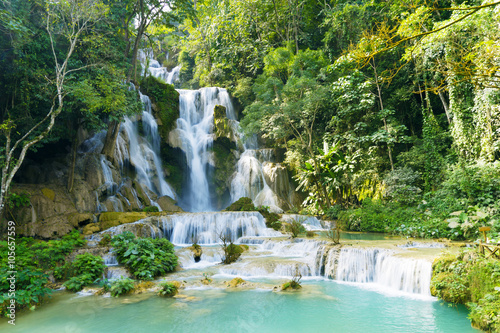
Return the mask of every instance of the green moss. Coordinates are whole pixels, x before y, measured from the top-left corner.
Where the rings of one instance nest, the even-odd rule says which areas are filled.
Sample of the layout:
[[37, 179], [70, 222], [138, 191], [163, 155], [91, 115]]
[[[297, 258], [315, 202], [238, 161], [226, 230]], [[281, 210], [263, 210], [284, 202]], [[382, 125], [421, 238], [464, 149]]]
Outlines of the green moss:
[[44, 189], [41, 189], [43, 195], [52, 201], [54, 201], [55, 197], [55, 192], [53, 190], [46, 188], [42, 188]]
[[105, 212], [100, 214], [99, 218], [100, 230], [105, 230], [112, 227], [128, 223], [135, 222], [148, 216], [146, 212]]
[[246, 197], [242, 197], [225, 209], [225, 211], [257, 211], [257, 209], [254, 205], [252, 200], [250, 198]]
[[229, 191], [230, 185], [229, 179], [230, 179], [229, 175], [233, 174], [235, 170], [236, 166], [236, 158], [232, 152], [236, 147], [235, 143], [231, 141], [226, 137], [221, 137], [214, 141], [212, 148], [214, 153], [215, 166], [213, 178], [212, 179], [215, 189], [217, 197], [221, 198], [225, 193]]
[[228, 118], [226, 116], [226, 108], [223, 106], [219, 105], [215, 105], [214, 110], [214, 133], [216, 136], [216, 138], [222, 138], [224, 137], [229, 139], [233, 136], [232, 131], [230, 127]]
[[431, 294], [449, 302], [466, 304], [471, 310], [469, 318], [470, 318], [474, 327], [480, 328], [486, 331], [492, 331], [496, 332], [500, 327], [500, 261], [492, 258], [485, 258], [474, 249], [470, 249], [463, 251], [456, 256], [448, 254], [436, 260], [433, 265], [433, 276], [431, 282]]
[[155, 77], [148, 76], [141, 82], [141, 91], [145, 94], [149, 96], [152, 102], [156, 106], [153, 110], [157, 118], [160, 119], [159, 130], [160, 135], [165, 142], [168, 138], [168, 133], [175, 127], [176, 121], [179, 117], [179, 94], [175, 89], [173, 85], [165, 83]]

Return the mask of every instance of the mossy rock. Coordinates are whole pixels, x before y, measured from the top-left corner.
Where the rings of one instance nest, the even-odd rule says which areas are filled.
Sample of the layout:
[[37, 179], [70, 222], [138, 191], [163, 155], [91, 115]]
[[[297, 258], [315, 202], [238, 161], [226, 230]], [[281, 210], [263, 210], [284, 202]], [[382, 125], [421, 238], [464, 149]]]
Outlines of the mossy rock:
[[247, 197], [242, 197], [225, 209], [225, 211], [257, 211], [257, 209], [254, 205], [252, 199], [251, 199]]
[[85, 236], [90, 235], [96, 232], [99, 232], [100, 230], [100, 229], [99, 225], [95, 223], [90, 223], [92, 224], [87, 224], [82, 230], [82, 234]]
[[229, 120], [226, 116], [226, 107], [219, 105], [215, 105], [214, 110], [214, 133], [217, 138], [222, 138], [233, 139], [233, 133], [231, 128], [229, 124]]
[[159, 133], [165, 143], [168, 138], [168, 133], [176, 126], [176, 121], [179, 117], [179, 94], [175, 89], [173, 85], [163, 82], [159, 79], [152, 76], [148, 76], [141, 82], [141, 91], [148, 96], [149, 96], [154, 106], [153, 109], [156, 117], [160, 120], [161, 124], [159, 127]]
[[100, 214], [99, 218], [99, 222], [101, 230], [105, 230], [118, 225], [135, 222], [142, 219], [147, 217], [149, 213], [143, 212], [105, 212]]
[[133, 292], [135, 294], [140, 294], [148, 291], [156, 286], [156, 285], [154, 282], [150, 281], [141, 281], [135, 285]]
[[302, 287], [300, 284], [296, 283], [292, 282], [294, 281], [290, 281], [285, 283], [284, 283], [281, 288], [282, 291], [295, 291], [301, 289]]
[[228, 286], [226, 287], [235, 288], [246, 283], [246, 281], [239, 277], [237, 277], [233, 279], [226, 285]]
[[50, 200], [53, 201], [55, 200], [55, 192], [52, 190], [48, 188], [42, 188], [41, 190], [42, 194]]
[[231, 141], [226, 137], [220, 137], [214, 141], [212, 146], [212, 150], [214, 154], [214, 162], [215, 164], [213, 177], [211, 177], [212, 186], [215, 187], [215, 191], [218, 201], [219, 199], [218, 206], [222, 208], [225, 200], [229, 200], [230, 195], [229, 194], [231, 186], [231, 178], [227, 175], [232, 175], [236, 170], [237, 161], [233, 151], [237, 148], [235, 143]]

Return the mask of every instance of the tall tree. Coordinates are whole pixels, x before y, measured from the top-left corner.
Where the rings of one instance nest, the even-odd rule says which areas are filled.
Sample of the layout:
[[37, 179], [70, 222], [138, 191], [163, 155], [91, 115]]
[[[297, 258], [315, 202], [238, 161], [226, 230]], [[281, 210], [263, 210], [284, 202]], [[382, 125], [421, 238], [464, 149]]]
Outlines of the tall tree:
[[[44, 16], [46, 32], [50, 43], [49, 47], [53, 56], [54, 71], [49, 79], [49, 83], [54, 93], [51, 104], [44, 117], [18, 136], [15, 130], [17, 125], [14, 116], [7, 111], [7, 117], [0, 126], [2, 133], [5, 137], [4, 153], [1, 158], [2, 170], [0, 189], [0, 216], [3, 211], [10, 186], [14, 176], [23, 162], [28, 150], [46, 137], [52, 129], [56, 119], [63, 109], [64, 101], [67, 94], [66, 81], [70, 74], [83, 69], [86, 65], [75, 67], [71, 60], [78, 43], [81, 41], [82, 34], [89, 28], [105, 17], [108, 7], [98, 0], [62, 0], [57, 2], [49, 2], [45, 4], [45, 12]], [[26, 29], [14, 28], [9, 31], [13, 35]], [[9, 25], [2, 21], [3, 28], [9, 30]]]

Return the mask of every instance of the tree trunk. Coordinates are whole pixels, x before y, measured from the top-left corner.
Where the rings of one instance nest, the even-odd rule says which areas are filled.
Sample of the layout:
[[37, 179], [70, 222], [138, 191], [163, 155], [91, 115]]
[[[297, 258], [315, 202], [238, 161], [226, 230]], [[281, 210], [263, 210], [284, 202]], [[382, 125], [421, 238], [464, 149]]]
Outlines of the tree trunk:
[[104, 146], [100, 154], [104, 154], [108, 160], [112, 161], [114, 157], [114, 151], [116, 143], [117, 138], [119, 133], [120, 126], [120, 122], [114, 120], [109, 123], [105, 141]]
[[440, 98], [443, 105], [448, 122], [448, 124], [451, 124], [451, 118], [449, 112], [449, 107], [445, 97], [442, 91], [439, 91], [438, 94]]

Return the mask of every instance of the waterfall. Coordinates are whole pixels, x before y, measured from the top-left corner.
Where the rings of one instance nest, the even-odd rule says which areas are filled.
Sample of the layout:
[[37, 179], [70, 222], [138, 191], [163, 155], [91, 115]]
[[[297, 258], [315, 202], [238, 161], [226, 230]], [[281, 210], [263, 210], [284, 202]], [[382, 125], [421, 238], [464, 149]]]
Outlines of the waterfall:
[[215, 105], [223, 105], [226, 109], [226, 114], [229, 119], [234, 119], [235, 115], [230, 100], [229, 95], [225, 89], [211, 87], [213, 88], [204, 88], [197, 90], [179, 90], [180, 116], [177, 120], [177, 128], [181, 143], [181, 148], [185, 152], [188, 166], [190, 170], [189, 187], [185, 197], [183, 199], [191, 212], [214, 211], [210, 199], [209, 186], [207, 173], [208, 169], [209, 155], [209, 150], [213, 142], [213, 125], [214, 121], [213, 114]]
[[144, 131], [148, 134], [147, 139], [140, 136], [138, 132], [138, 125], [137, 121], [132, 121], [130, 117], [125, 117], [122, 125], [129, 141], [129, 162], [135, 167], [137, 175], [136, 177], [140, 184], [146, 187], [160, 196], [168, 195], [173, 198], [176, 197], [175, 193], [165, 180], [159, 156], [159, 149], [160, 137], [158, 131], [158, 126], [152, 114], [151, 106], [151, 102], [148, 96], [139, 93], [143, 105], [142, 122]]
[[[425, 260], [421, 260], [397, 257], [387, 250], [355, 248], [342, 248], [338, 257], [338, 261], [335, 273], [335, 279], [339, 281], [361, 283], [372, 283], [395, 290], [426, 296], [430, 296], [430, 283], [432, 272], [432, 267], [431, 263]], [[331, 263], [332, 258], [329, 258], [330, 266], [325, 269], [325, 273], [333, 268]]]
[[268, 185], [265, 180], [262, 163], [256, 158], [256, 150], [252, 149], [246, 149], [241, 156], [238, 162], [236, 172], [231, 183], [231, 201], [234, 202], [242, 197], [247, 197], [251, 198], [256, 206], [269, 206], [271, 211], [280, 213], [283, 212], [279, 207], [277, 197], [276, 195]]
[[213, 212], [211, 213], [199, 213], [177, 214], [160, 217], [158, 228], [163, 230], [165, 238], [169, 239], [174, 245], [191, 245], [196, 241], [199, 245], [220, 244], [219, 234], [227, 235], [234, 242], [238, 242], [241, 237], [250, 237], [254, 236], [267, 237], [278, 237], [283, 235], [279, 232], [275, 231], [266, 227], [264, 218], [259, 212]]

